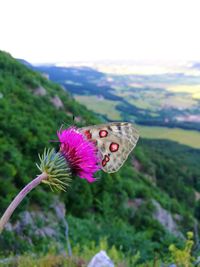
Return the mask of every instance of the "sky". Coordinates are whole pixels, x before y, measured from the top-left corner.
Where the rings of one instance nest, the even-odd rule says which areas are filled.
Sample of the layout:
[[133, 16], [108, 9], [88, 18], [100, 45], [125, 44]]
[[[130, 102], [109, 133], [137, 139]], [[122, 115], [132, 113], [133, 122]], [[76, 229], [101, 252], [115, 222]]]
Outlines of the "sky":
[[193, 60], [200, 61], [200, 0], [47, 0], [0, 0], [0, 49], [9, 52], [15, 57], [24, 59], [32, 63], [44, 63], [78, 61], [95, 61], [108, 60], [115, 61], [122, 60], [185, 61]]

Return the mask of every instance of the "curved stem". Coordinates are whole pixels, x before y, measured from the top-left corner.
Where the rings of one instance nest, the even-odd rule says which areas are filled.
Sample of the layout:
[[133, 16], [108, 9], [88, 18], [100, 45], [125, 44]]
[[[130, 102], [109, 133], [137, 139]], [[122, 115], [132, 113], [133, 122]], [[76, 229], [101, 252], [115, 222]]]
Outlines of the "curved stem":
[[29, 192], [39, 184], [42, 182], [40, 181], [47, 179], [48, 177], [47, 173], [43, 172], [42, 174], [38, 176], [23, 188], [19, 193], [14, 199], [8, 207], [3, 215], [0, 220], [0, 233], [1, 233], [5, 225], [8, 221], [14, 211], [24, 198]]

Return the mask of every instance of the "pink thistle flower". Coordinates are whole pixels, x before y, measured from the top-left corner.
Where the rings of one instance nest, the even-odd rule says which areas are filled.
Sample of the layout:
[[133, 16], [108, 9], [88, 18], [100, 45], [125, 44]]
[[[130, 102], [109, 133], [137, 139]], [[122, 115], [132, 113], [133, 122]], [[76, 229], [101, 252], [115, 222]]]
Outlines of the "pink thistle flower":
[[91, 141], [87, 140], [85, 136], [81, 133], [74, 127], [70, 127], [70, 128], [63, 130], [62, 130], [57, 133], [58, 135], [59, 140], [61, 144], [60, 147], [60, 151], [63, 155], [71, 168], [73, 173], [77, 175], [81, 178], [85, 178], [89, 182], [93, 182], [96, 180], [93, 176], [96, 171], [100, 169], [99, 163], [99, 159], [97, 155], [97, 150], [95, 146]]

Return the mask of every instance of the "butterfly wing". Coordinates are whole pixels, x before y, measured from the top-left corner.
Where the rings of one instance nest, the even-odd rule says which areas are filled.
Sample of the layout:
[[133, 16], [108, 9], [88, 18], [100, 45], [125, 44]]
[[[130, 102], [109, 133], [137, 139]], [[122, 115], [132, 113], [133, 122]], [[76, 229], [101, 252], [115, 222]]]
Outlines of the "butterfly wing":
[[87, 138], [95, 142], [98, 149], [99, 156], [101, 160], [101, 168], [106, 172], [111, 173], [115, 172], [120, 169], [130, 153], [134, 148], [139, 138], [138, 132], [132, 124], [127, 122], [117, 123], [111, 123], [92, 126], [80, 128], [79, 130], [84, 133]]

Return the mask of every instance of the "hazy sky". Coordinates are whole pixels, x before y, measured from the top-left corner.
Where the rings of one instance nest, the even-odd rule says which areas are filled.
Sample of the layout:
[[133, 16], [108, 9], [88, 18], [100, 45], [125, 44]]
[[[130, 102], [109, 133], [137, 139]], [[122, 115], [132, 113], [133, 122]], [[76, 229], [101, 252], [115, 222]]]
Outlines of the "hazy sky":
[[0, 0], [0, 50], [4, 50], [10, 52], [14, 57], [23, 58], [33, 63], [46, 62], [56, 62], [94, 60], [118, 60], [122, 59], [139, 60], [200, 60], [200, 0], [47, 0]]

